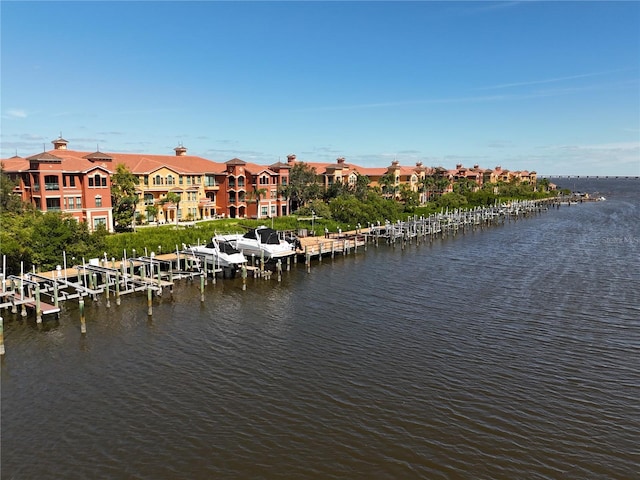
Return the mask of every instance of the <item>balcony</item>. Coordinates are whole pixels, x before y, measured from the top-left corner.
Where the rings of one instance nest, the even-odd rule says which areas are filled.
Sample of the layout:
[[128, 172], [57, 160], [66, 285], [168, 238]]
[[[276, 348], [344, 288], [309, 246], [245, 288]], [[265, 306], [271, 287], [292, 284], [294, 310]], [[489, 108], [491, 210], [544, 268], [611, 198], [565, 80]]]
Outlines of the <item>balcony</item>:
[[59, 184], [60, 183], [45, 183], [45, 190], [50, 191], [58, 190], [60, 189]]

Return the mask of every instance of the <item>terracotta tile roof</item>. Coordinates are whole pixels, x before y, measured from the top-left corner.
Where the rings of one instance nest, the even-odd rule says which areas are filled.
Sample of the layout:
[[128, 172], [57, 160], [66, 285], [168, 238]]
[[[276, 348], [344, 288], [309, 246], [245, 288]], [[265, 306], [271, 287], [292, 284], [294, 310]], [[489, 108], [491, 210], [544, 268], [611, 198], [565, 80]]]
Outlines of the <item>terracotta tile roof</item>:
[[[226, 168], [224, 164], [219, 163], [208, 160], [201, 157], [184, 155], [185, 156], [117, 153], [109, 153], [99, 152], [103, 155], [112, 158], [111, 163], [107, 168], [115, 168], [119, 164], [123, 164], [135, 174], [149, 174], [161, 168], [166, 167], [180, 174], [199, 174], [204, 173], [223, 174]], [[88, 152], [80, 152], [68, 150], [56, 150], [55, 153], [65, 159], [65, 165], [68, 159], [75, 158], [79, 158], [94, 165], [98, 162], [91, 162], [85, 157], [94, 155]]]
[[52, 161], [57, 162], [62, 160], [63, 159], [58, 156], [54, 155], [48, 152], [42, 152], [35, 155], [28, 157], [27, 160], [32, 161]]
[[237, 158], [234, 158], [225, 162], [225, 164], [234, 166], [239, 165], [245, 165], [247, 162], [236, 157]]
[[293, 166], [288, 163], [278, 161], [278, 162], [273, 164], [268, 167], [271, 169], [280, 169], [285, 168], [289, 169]]
[[373, 176], [384, 176], [387, 172], [387, 167], [356, 167], [355, 169], [358, 173], [362, 175]]
[[12, 157], [8, 159], [4, 159], [0, 160], [4, 170], [8, 172], [18, 172], [22, 171], [29, 170], [30, 166], [30, 162], [24, 158], [16, 157]]
[[84, 158], [95, 161], [98, 160], [112, 161], [113, 157], [109, 155], [99, 151], [97, 151], [91, 154], [87, 155], [86, 155], [82, 158]]

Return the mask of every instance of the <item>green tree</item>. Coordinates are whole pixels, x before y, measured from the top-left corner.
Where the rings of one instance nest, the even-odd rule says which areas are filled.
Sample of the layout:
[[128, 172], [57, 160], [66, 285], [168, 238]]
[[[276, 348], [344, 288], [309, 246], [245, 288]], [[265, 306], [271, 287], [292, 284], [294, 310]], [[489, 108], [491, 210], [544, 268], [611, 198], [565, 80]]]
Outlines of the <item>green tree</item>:
[[291, 200], [291, 207], [293, 211], [304, 205], [308, 202], [315, 199], [320, 198], [322, 189], [317, 180], [317, 176], [315, 168], [301, 162], [294, 165], [290, 171], [289, 180], [289, 185], [283, 187], [283, 191], [286, 191], [286, 197]]
[[454, 184], [453, 187], [454, 192], [458, 193], [462, 195], [466, 195], [471, 192], [474, 192], [477, 188], [477, 183], [474, 181], [466, 178], [457, 180]]
[[257, 218], [260, 218], [260, 203], [261, 199], [265, 197], [267, 193], [267, 189], [265, 188], [260, 188], [254, 187], [254, 189], [251, 195], [255, 200], [256, 204]]
[[368, 196], [369, 190], [370, 181], [369, 177], [365, 175], [357, 174], [356, 182], [353, 185], [351, 189], [356, 198], [362, 201], [366, 201]]
[[467, 200], [466, 197], [458, 193], [451, 192], [442, 195], [438, 198], [436, 202], [440, 208], [458, 208], [463, 206], [467, 204]]
[[113, 212], [114, 228], [116, 232], [132, 231], [133, 226], [134, 214], [138, 200], [136, 192], [136, 187], [138, 184], [138, 178], [123, 164], [117, 164], [116, 170], [111, 179], [111, 191]]
[[381, 186], [383, 195], [388, 198], [395, 198], [395, 196], [397, 189], [395, 174], [389, 172], [382, 176], [379, 182]]
[[7, 212], [3, 211], [0, 215], [0, 253], [6, 257], [7, 274], [16, 274], [20, 273], [20, 267], [21, 263], [29, 267], [32, 263], [32, 256], [33, 250], [30, 244], [31, 242], [34, 220], [42, 213], [33, 209], [30, 213], [19, 214], [12, 212]]
[[423, 193], [423, 197], [424, 201], [428, 201], [431, 197], [435, 187], [436, 181], [434, 177], [430, 175], [426, 175], [425, 177], [421, 179], [420, 184], [420, 192]]
[[149, 205], [145, 208], [147, 215], [148, 221], [157, 221], [157, 216], [159, 212], [159, 208], [155, 205]]
[[537, 183], [538, 189], [539, 190], [543, 192], [548, 192], [550, 189], [550, 180], [547, 178], [541, 178], [543, 179], [539, 179]]
[[440, 178], [435, 181], [435, 187], [437, 192], [441, 194], [443, 194], [448, 188], [450, 184], [450, 180], [447, 178]]
[[176, 207], [175, 219], [175, 223], [178, 224], [178, 216], [179, 206], [182, 196], [175, 192], [170, 191], [166, 195], [161, 201], [161, 205], [170, 204], [174, 204]]
[[404, 203], [405, 209], [409, 211], [415, 207], [419, 205], [419, 196], [418, 192], [412, 190], [408, 184], [402, 184], [399, 189], [400, 201]]
[[79, 259], [95, 254], [94, 247], [86, 222], [77, 222], [72, 216], [56, 212], [46, 212], [36, 217], [31, 237], [32, 257], [33, 264], [44, 270], [51, 270], [62, 261], [62, 252], [66, 251], [67, 257]]
[[18, 213], [23, 211], [24, 205], [19, 195], [13, 193], [14, 188], [16, 185], [7, 174], [4, 173], [4, 165], [0, 162], [0, 213], [5, 212], [14, 212]]

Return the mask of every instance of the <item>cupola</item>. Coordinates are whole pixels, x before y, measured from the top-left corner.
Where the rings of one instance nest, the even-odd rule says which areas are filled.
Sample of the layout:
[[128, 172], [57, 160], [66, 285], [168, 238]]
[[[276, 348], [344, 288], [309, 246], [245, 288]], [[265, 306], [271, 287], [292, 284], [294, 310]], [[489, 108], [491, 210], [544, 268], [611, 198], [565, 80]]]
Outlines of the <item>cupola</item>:
[[180, 144], [180, 145], [174, 148], [174, 149], [176, 156], [186, 156], [187, 148]]
[[54, 146], [54, 150], [67, 150], [68, 141], [62, 138], [61, 134], [59, 137], [51, 142]]

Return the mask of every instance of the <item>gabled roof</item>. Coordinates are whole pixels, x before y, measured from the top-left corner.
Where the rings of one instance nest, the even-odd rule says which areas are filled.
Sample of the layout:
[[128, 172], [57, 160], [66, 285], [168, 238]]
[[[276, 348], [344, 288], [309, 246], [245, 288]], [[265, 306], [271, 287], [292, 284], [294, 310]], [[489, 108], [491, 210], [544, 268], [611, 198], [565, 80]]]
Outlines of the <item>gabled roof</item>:
[[112, 161], [113, 157], [105, 153], [98, 151], [95, 152], [84, 156], [82, 157], [93, 161], [101, 161], [99, 160], [108, 161]]
[[241, 166], [246, 165], [247, 162], [244, 161], [238, 158], [234, 158], [224, 163], [227, 165], [235, 166], [237, 165]]
[[63, 159], [59, 157], [52, 154], [48, 152], [42, 152], [35, 155], [29, 157], [26, 159], [30, 161], [47, 162], [55, 163], [63, 161], [61, 160]]
[[273, 164], [268, 167], [271, 169], [276, 170], [286, 168], [286, 169], [290, 169], [293, 167], [288, 163], [286, 163], [278, 161], [278, 162]]

